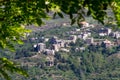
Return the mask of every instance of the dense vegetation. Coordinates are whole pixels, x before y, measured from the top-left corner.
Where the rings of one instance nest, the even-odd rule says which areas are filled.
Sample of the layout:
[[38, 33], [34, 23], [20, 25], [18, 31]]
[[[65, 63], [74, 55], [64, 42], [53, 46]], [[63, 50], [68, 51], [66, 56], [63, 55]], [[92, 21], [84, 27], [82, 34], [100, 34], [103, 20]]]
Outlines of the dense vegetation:
[[[24, 27], [25, 26], [31, 25], [33, 24], [37, 26], [40, 26], [43, 22], [41, 21], [49, 16], [46, 14], [52, 11], [54, 12], [53, 19], [57, 15], [61, 16], [59, 17], [64, 17], [62, 13], [68, 14], [71, 20], [71, 24], [75, 23], [76, 22], [79, 24], [80, 21], [84, 20], [85, 16], [91, 16], [95, 19], [102, 23], [104, 23], [104, 18], [107, 17], [108, 17], [107, 14], [106, 10], [109, 8], [113, 10], [112, 11], [114, 14], [116, 21], [115, 23], [120, 24], [119, 19], [120, 21], [120, 15], [119, 17], [120, 11], [120, 6], [119, 0], [88, 0], [65, 0], [67, 1], [61, 0], [20, 0], [0, 0], [0, 33], [1, 31], [0, 38], [0, 46], [3, 50], [3, 48], [7, 48], [13, 51], [14, 43], [19, 43], [19, 44], [23, 43], [20, 41], [26, 36], [25, 34], [29, 32], [31, 32]], [[19, 68], [11, 61], [4, 57], [0, 57], [0, 76], [5, 76], [3, 77], [9, 80], [10, 80], [10, 78], [8, 74], [9, 70], [12, 73], [17, 72], [26, 76], [28, 75], [25, 72]], [[7, 54], [9, 52], [8, 50]], [[23, 52], [26, 53], [26, 52], [27, 51]], [[5, 54], [1, 53], [2, 54], [4, 55]], [[76, 14], [75, 16], [73, 15]]]
[[[17, 64], [21, 64], [21, 67], [27, 71], [29, 75], [28, 79], [16, 74], [14, 75], [12, 75], [12, 79], [15, 80], [63, 80], [61, 79], [66, 80], [115, 80], [120, 79], [120, 71], [119, 73], [120, 67], [120, 58], [119, 56], [120, 46], [116, 46], [111, 48], [105, 48], [105, 46], [101, 44], [102, 45], [90, 45], [88, 46], [80, 39], [77, 40], [76, 43], [71, 43], [70, 46], [70, 52], [66, 52], [60, 51], [55, 53], [54, 58], [55, 56], [54, 66], [46, 66], [46, 58], [45, 60], [46, 55], [44, 54], [38, 54], [38, 53], [34, 51], [33, 45], [41, 41], [41, 37], [50, 37], [54, 35], [58, 36], [61, 35], [65, 34], [65, 31], [68, 32], [66, 31], [75, 30], [73, 29], [77, 27], [58, 27], [48, 31], [48, 30], [41, 32], [33, 33], [29, 36], [27, 40], [23, 41], [26, 42], [22, 45], [16, 45], [16, 52], [14, 53], [12, 53], [6, 50], [4, 54], [4, 51], [1, 51], [1, 55], [0, 56], [10, 58], [8, 59], [13, 59]], [[85, 45], [86, 49], [82, 51], [76, 51], [75, 48], [77, 47], [81, 47]], [[30, 39], [34, 37], [38, 37], [38, 39], [33, 41]], [[55, 30], [56, 31], [61, 33], [58, 33], [54, 34]], [[37, 54], [37, 57], [33, 57], [33, 56]], [[60, 38], [64, 38], [63, 39], [67, 36], [64, 36]], [[1, 80], [3, 80], [2, 78]]]

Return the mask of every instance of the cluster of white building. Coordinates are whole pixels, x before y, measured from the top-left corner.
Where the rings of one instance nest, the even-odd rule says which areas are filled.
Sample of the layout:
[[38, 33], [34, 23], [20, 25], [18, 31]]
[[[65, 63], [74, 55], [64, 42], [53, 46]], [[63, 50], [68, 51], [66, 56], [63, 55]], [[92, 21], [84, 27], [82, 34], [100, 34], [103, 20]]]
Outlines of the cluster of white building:
[[112, 29], [108, 28], [101, 28], [99, 31], [99, 36], [108, 36], [113, 37], [117, 39], [120, 38], [120, 32], [118, 31], [112, 31]]
[[68, 47], [70, 42], [71, 42], [75, 43], [77, 39], [77, 36], [75, 35], [70, 35], [70, 37], [66, 40], [56, 38], [58, 37], [53, 37], [49, 39], [49, 42], [52, 42], [50, 43], [51, 45], [49, 49], [46, 49], [46, 47], [45, 43], [38, 43], [34, 45], [35, 52], [36, 51], [40, 53], [41, 52], [45, 52], [47, 50], [51, 51], [51, 50], [55, 52], [56, 51], [57, 52], [61, 50], [61, 47], [63, 49], [62, 50], [66, 50], [64, 49], [63, 48], [64, 48]]
[[[68, 52], [70, 51], [69, 48], [70, 46], [69, 45], [72, 41], [74, 44], [79, 37], [80, 39], [84, 40], [85, 44], [91, 45], [89, 44], [91, 44], [95, 45], [100, 44], [103, 42], [104, 43], [106, 47], [110, 47], [114, 45], [114, 42], [112, 42], [106, 39], [107, 40], [98, 41], [98, 42], [92, 37], [91, 32], [89, 29], [89, 28], [93, 28], [96, 26], [92, 25], [88, 24], [90, 23], [85, 22], [81, 22], [80, 24], [81, 28], [79, 29], [77, 29], [73, 31], [67, 32], [70, 35], [67, 40], [59, 39], [56, 37], [55, 36], [51, 38], [45, 38], [45, 40], [43, 41], [47, 42], [49, 41], [51, 45], [47, 50], [46, 48], [46, 44], [44, 43], [38, 43], [34, 45], [34, 49], [39, 53], [45, 53], [43, 54], [47, 55], [46, 60], [47, 60], [46, 64], [49, 66], [53, 66], [54, 64], [54, 58], [55, 52], [57, 52], [61, 50], [62, 51]], [[113, 32], [112, 29], [108, 28], [100, 28], [97, 33], [98, 33], [99, 36], [109, 36], [117, 38], [117, 39], [120, 38], [120, 32], [116, 31], [117, 32]], [[85, 50], [85, 47], [78, 47], [77, 46], [76, 51], [81, 50]], [[84, 29], [82, 32], [81, 29]]]
[[61, 51], [60, 50], [65, 52], [69, 52], [69, 49], [66, 48], [69, 47], [69, 43], [71, 42], [75, 43], [77, 39], [77, 36], [73, 35], [72, 35], [66, 40], [58, 39], [58, 38], [54, 36], [54, 37], [51, 38], [47, 41], [51, 42], [50, 45], [51, 45], [48, 50], [46, 47], [46, 44], [44, 43], [38, 43], [34, 45], [34, 50], [38, 52], [39, 54], [42, 53], [46, 55], [47, 56], [46, 59], [46, 65], [49, 66], [53, 66], [54, 64], [54, 58], [55, 52]]

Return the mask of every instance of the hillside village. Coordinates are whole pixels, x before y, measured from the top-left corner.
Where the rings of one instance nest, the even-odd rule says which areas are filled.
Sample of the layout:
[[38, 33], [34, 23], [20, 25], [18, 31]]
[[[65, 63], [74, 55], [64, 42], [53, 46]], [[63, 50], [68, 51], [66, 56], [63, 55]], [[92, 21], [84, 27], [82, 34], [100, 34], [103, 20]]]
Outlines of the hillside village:
[[0, 0], [1, 7], [0, 10], [1, 11], [0, 18], [1, 21], [0, 26], [1, 31], [0, 38], [1, 36], [0, 43], [0, 80], [58, 80], [120, 80], [120, 21], [120, 1], [118, 0], [80, 0], [50, 0], [21, 0]]
[[[61, 23], [57, 26], [53, 24], [54, 23], [47, 25], [49, 24], [44, 25], [49, 28], [49, 25], [52, 25], [51, 28], [43, 29], [43, 27], [38, 27], [39, 29], [35, 28], [35, 32], [33, 29], [33, 32], [29, 34], [26, 34], [26, 39], [23, 39], [24, 43], [24, 44], [19, 45], [15, 45], [15, 49], [17, 51], [12, 53], [6, 50], [7, 51], [0, 51], [1, 55], [1, 56], [5, 56], [5, 57], [14, 59], [15, 62], [19, 64], [24, 69], [29, 73], [30, 77], [27, 79], [17, 75], [17, 77], [15, 76], [14, 75], [13, 80], [18, 80], [19, 78], [23, 80], [118, 80], [120, 79], [120, 71], [119, 73], [120, 67], [120, 30], [118, 29], [113, 29], [109, 26], [103, 26], [102, 24], [98, 24], [90, 23], [83, 21], [84, 22], [80, 22], [79, 26], [77, 25], [72, 25], [71, 27], [70, 23], [66, 22]], [[112, 79], [111, 78], [112, 75]]]
[[[65, 33], [69, 35], [66, 39], [61, 39], [56, 36], [52, 36], [51, 38], [44, 37], [44, 36], [40, 39], [42, 39], [42, 42], [39, 42], [33, 45], [34, 51], [39, 53], [31, 57], [36, 57], [41, 54], [43, 54], [47, 55], [46, 60], [47, 60], [46, 64], [48, 65], [46, 66], [53, 66], [54, 64], [54, 58], [55, 52], [57, 52], [61, 51], [69, 53], [70, 51], [70, 43], [76, 43], [77, 39], [83, 40], [84, 44], [89, 45], [99, 45], [104, 44], [106, 48], [111, 48], [111, 47], [120, 45], [120, 39], [119, 41], [120, 36], [120, 32], [118, 31], [114, 31], [110, 28], [104, 27], [99, 27], [95, 25], [91, 24], [87, 23], [89, 22], [82, 21], [84, 22], [80, 22], [80, 28], [74, 28], [73, 30], [66, 32]], [[75, 51], [82, 51], [86, 49], [86, 47], [84, 46], [79, 46], [81, 47], [76, 47]], [[100, 37], [104, 37], [107, 36], [112, 38], [115, 40], [112, 40], [112, 41], [106, 38], [102, 38]], [[97, 34], [97, 37], [99, 38], [95, 38], [94, 39], [93, 34]], [[33, 41], [37, 39], [38, 38], [34, 38], [34, 37], [29, 40]], [[67, 23], [63, 23], [63, 27], [64, 26], [70, 25]], [[47, 43], [49, 44], [49, 48], [48, 45], [45, 44]]]

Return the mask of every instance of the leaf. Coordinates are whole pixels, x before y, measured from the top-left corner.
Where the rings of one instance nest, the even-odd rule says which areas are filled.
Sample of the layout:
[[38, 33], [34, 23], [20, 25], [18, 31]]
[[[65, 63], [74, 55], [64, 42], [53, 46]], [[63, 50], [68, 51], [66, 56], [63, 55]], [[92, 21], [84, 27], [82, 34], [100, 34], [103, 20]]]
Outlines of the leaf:
[[11, 80], [10, 76], [8, 76], [8, 75], [5, 71], [0, 69], [0, 72], [6, 80]]
[[73, 20], [73, 14], [70, 13], [69, 15], [71, 20], [72, 18]]
[[0, 58], [0, 62], [3, 64], [0, 64], [0, 72], [4, 77], [6, 80], [11, 80], [11, 79], [8, 74], [8, 73], [5, 72], [5, 71], [13, 73], [14, 72], [16, 72], [26, 77], [28, 77], [28, 76], [27, 72], [20, 68], [15, 64], [11, 61], [6, 58]]
[[37, 23], [40, 27], [42, 23], [43, 23], [41, 19], [39, 18], [35, 19], [37, 20]]
[[74, 19], [71, 19], [71, 25], [72, 25], [76, 22], [76, 18], [72, 18]]
[[49, 12], [49, 9], [47, 5], [46, 6], [46, 11]]
[[88, 16], [90, 16], [91, 12], [92, 11], [88, 10], [87, 15]]
[[18, 44], [22, 44], [25, 43], [21, 40], [17, 40]]
[[57, 13], [55, 12], [53, 15], [53, 19], [55, 19]]
[[58, 12], [56, 13], [62, 18], [64, 18], [62, 13]]

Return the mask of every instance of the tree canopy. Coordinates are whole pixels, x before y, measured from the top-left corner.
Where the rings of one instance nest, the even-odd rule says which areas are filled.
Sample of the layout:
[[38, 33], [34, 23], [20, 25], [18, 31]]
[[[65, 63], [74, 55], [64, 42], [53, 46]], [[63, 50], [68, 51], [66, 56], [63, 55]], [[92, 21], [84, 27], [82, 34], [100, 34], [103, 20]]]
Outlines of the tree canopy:
[[[58, 15], [63, 18], [64, 18], [63, 12], [64, 13], [70, 16], [71, 21], [71, 25], [72, 24], [76, 22], [79, 24], [80, 21], [84, 20], [84, 17], [87, 16], [91, 16], [95, 19], [104, 24], [104, 19], [107, 18], [107, 14], [106, 10], [109, 8], [113, 11], [117, 24], [120, 25], [120, 1], [118, 0], [0, 0], [0, 47], [3, 48], [8, 48], [12, 49], [13, 47], [13, 43], [23, 43], [20, 41], [22, 41], [21, 39], [25, 37], [25, 33], [31, 32], [24, 27], [25, 26], [34, 24], [39, 26], [43, 23], [42, 19], [49, 18], [48, 13], [52, 11], [54, 13], [53, 17], [56, 15]], [[2, 58], [0, 59], [1, 63], [0, 66], [5, 63], [6, 59], [4, 58]], [[7, 75], [3, 73], [1, 73], [4, 75]], [[12, 64], [7, 64], [10, 65], [14, 65]], [[1, 71], [2, 71], [2, 67], [0, 70]], [[14, 67], [9, 67], [12, 68]], [[7, 79], [9, 79], [8, 77]], [[5, 62], [4, 60], [5, 59]]]

